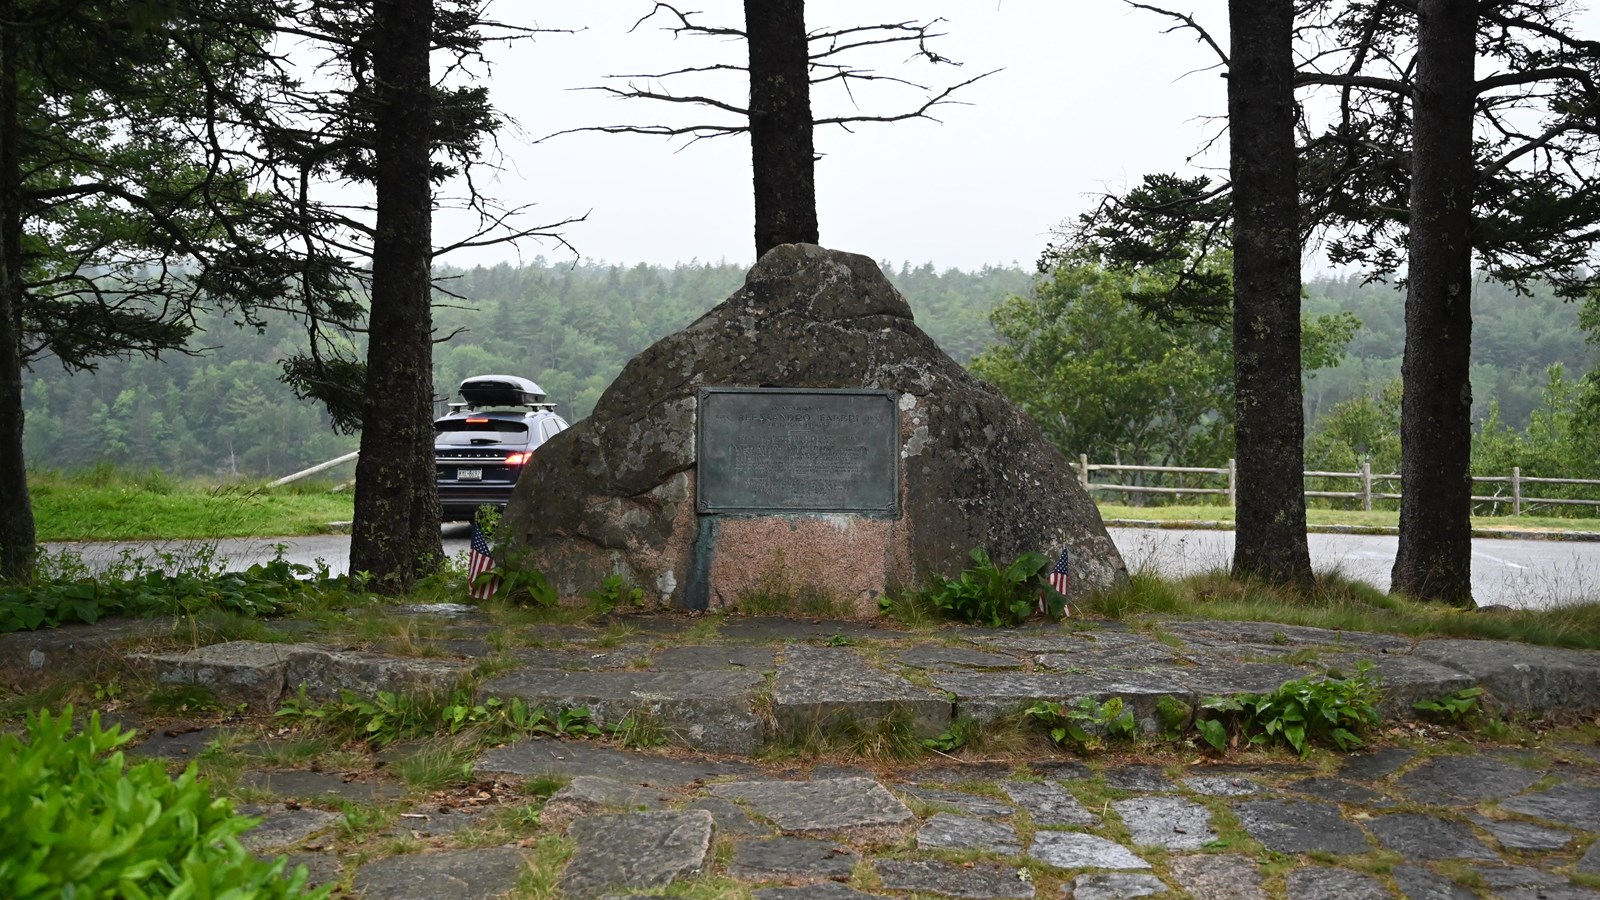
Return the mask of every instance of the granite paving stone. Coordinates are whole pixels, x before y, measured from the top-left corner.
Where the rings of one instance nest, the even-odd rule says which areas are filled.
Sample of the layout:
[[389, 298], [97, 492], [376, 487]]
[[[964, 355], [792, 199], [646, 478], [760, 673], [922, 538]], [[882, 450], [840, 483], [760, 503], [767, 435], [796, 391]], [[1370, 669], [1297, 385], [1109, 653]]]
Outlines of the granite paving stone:
[[1000, 720], [1012, 714], [1022, 704], [1042, 700], [1060, 701], [1064, 698], [1092, 698], [1121, 697], [1137, 721], [1154, 728], [1156, 704], [1162, 697], [1187, 694], [1188, 689], [1174, 672], [1109, 668], [1078, 673], [1000, 671], [996, 672], [955, 671], [930, 673], [930, 683], [942, 695], [949, 694], [956, 698], [956, 715], [984, 723]]
[[336, 883], [342, 879], [343, 867], [340, 858], [332, 852], [295, 852], [284, 854], [286, 861], [285, 874], [290, 875], [299, 866], [305, 866], [308, 878], [305, 885], [308, 889]]
[[714, 819], [716, 832], [719, 836], [742, 837], [769, 835], [773, 833], [773, 828], [753, 820], [746, 811], [737, 804], [720, 798], [709, 797], [698, 799], [687, 805], [686, 809], [703, 809], [711, 813]]
[[793, 737], [837, 729], [869, 727], [890, 717], [907, 716], [912, 733], [921, 738], [934, 738], [950, 727], [953, 705], [942, 691], [923, 687], [871, 666], [850, 647], [819, 647], [802, 644], [786, 644], [773, 683], [773, 712], [779, 734]]
[[1287, 787], [1295, 792], [1335, 802], [1357, 805], [1374, 805], [1384, 800], [1383, 795], [1366, 787], [1342, 779], [1317, 777], [1306, 779], [1292, 783]]
[[375, 900], [479, 900], [506, 892], [516, 885], [527, 865], [523, 852], [509, 847], [406, 854], [387, 857], [365, 864], [355, 873], [354, 886], [357, 895]]
[[1592, 844], [1576, 864], [1575, 871], [1586, 874], [1600, 875], [1600, 840]]
[[420, 839], [451, 835], [463, 830], [485, 825], [487, 818], [494, 809], [488, 806], [470, 807], [453, 807], [437, 805], [432, 807], [418, 807], [398, 815], [394, 823], [384, 834], [389, 835], [407, 835]]
[[570, 778], [582, 775], [596, 775], [645, 786], [678, 786], [723, 778], [744, 778], [761, 776], [762, 769], [743, 761], [662, 756], [642, 751], [623, 750], [582, 742], [536, 739], [515, 743], [492, 749], [482, 754], [474, 764], [474, 773], [480, 777], [509, 776], [532, 778], [549, 776]]
[[1442, 756], [1429, 760], [1399, 778], [1397, 783], [1411, 798], [1427, 803], [1446, 805], [1471, 805], [1481, 801], [1506, 798], [1525, 790], [1541, 779], [1540, 774], [1527, 768], [1484, 756]]
[[883, 895], [865, 894], [841, 884], [830, 882], [822, 882], [816, 884], [793, 887], [776, 887], [755, 891], [753, 895], [756, 900], [882, 900]]
[[1238, 797], [1255, 795], [1263, 792], [1264, 788], [1262, 784], [1252, 779], [1235, 775], [1215, 775], [1208, 774], [1191, 776], [1182, 780], [1183, 785], [1194, 792], [1208, 796], [1227, 797]]
[[1571, 843], [1575, 836], [1569, 832], [1515, 820], [1495, 820], [1481, 815], [1473, 814], [1468, 818], [1492, 835], [1500, 846], [1508, 850], [1544, 852], [1561, 850]]
[[516, 649], [510, 653], [522, 669], [599, 672], [628, 669], [638, 660], [647, 659], [651, 651], [648, 644], [639, 643], [607, 648], [583, 647], [536, 647]]
[[1409, 859], [1435, 860], [1448, 859], [1496, 859], [1496, 855], [1485, 845], [1462, 823], [1427, 815], [1408, 813], [1396, 813], [1372, 818], [1366, 824], [1368, 829], [1386, 847]]
[[1012, 763], [1000, 761], [988, 761], [966, 762], [941, 759], [929, 765], [915, 767], [903, 773], [905, 781], [950, 784], [983, 781], [997, 781], [1011, 776], [1015, 768]]
[[967, 648], [936, 645], [921, 645], [906, 650], [896, 656], [895, 661], [902, 666], [933, 671], [954, 668], [997, 669], [1018, 669], [1024, 667], [1025, 659]]
[[284, 675], [285, 690], [292, 691], [303, 689], [312, 699], [335, 700], [346, 690], [361, 695], [371, 695], [379, 691], [444, 690], [462, 683], [471, 676], [474, 665], [471, 661], [431, 657], [397, 657], [362, 651], [301, 647], [289, 654]]
[[283, 804], [242, 804], [235, 809], [239, 814], [261, 818], [261, 823], [240, 835], [239, 841], [249, 850], [256, 851], [287, 848], [298, 844], [314, 835], [333, 827], [343, 818], [341, 814], [313, 808], [301, 807], [290, 808]]
[[1430, 871], [1420, 866], [1410, 865], [1404, 865], [1393, 868], [1392, 875], [1406, 900], [1475, 900], [1477, 895], [1470, 890], [1443, 876]]
[[257, 708], [269, 709], [283, 696], [290, 657], [299, 652], [316, 652], [317, 648], [306, 645], [269, 643], [253, 641], [232, 641], [202, 647], [180, 653], [156, 654], [134, 654], [128, 658], [137, 665], [149, 668], [160, 684], [189, 684], [208, 689], [221, 701], [229, 703], [247, 703]]
[[1094, 771], [1084, 764], [1074, 760], [1031, 760], [1028, 765], [1029, 770], [1040, 777], [1057, 781], [1066, 782], [1091, 779], [1094, 775]]
[[1135, 898], [1169, 894], [1169, 887], [1154, 875], [1118, 873], [1092, 873], [1077, 876], [1072, 882], [1070, 897], [1074, 900], [1129, 900]]
[[607, 810], [632, 811], [665, 808], [672, 797], [658, 789], [651, 789], [610, 778], [584, 775], [575, 777], [565, 786], [551, 795], [540, 813], [541, 822], [551, 827], [559, 828], [577, 818]]
[[664, 649], [654, 656], [650, 663], [650, 669], [657, 671], [713, 670], [722, 669], [740, 669], [758, 672], [774, 671], [776, 660], [774, 651], [768, 647], [734, 644], [680, 646]]
[[848, 879], [860, 857], [855, 852], [832, 842], [803, 838], [781, 836], [763, 840], [742, 841], [735, 845], [733, 860], [729, 864], [728, 873], [731, 877], [749, 880], [830, 879]]
[[1408, 748], [1396, 748], [1384, 749], [1368, 753], [1355, 754], [1348, 757], [1340, 767], [1339, 774], [1346, 778], [1359, 781], [1368, 780], [1379, 780], [1399, 770], [1415, 757], [1416, 752]]
[[1062, 831], [1038, 831], [1027, 854], [1031, 858], [1058, 868], [1149, 869], [1150, 864], [1122, 845], [1095, 835]]
[[714, 819], [707, 810], [663, 811], [591, 816], [574, 821], [567, 834], [576, 845], [560, 883], [567, 897], [592, 897], [605, 888], [645, 889], [662, 887], [679, 878], [699, 873], [708, 862]]
[[1014, 814], [1015, 808], [1006, 802], [992, 798], [922, 785], [896, 785], [894, 789], [932, 807], [953, 810], [969, 816], [984, 818], [1004, 818]]
[[826, 641], [835, 637], [859, 639], [892, 639], [905, 636], [905, 632], [888, 625], [856, 621], [799, 619], [775, 616], [741, 616], [724, 619], [718, 629], [718, 637], [728, 640], [787, 643], [798, 641]]
[[1072, 825], [1094, 825], [1100, 823], [1100, 817], [1086, 809], [1072, 794], [1055, 782], [1004, 781], [999, 786], [1012, 800], [1029, 813], [1036, 826]]
[[1555, 708], [1594, 709], [1600, 706], [1600, 652], [1559, 648], [1501, 641], [1446, 639], [1423, 640], [1414, 651], [1414, 655], [1463, 671], [1488, 690], [1494, 699], [1520, 712], [1533, 712]]
[[797, 833], [847, 831], [857, 829], [874, 829], [907, 825], [913, 818], [910, 810], [879, 783], [866, 778], [844, 778], [794, 782], [759, 781], [726, 783], [709, 786], [708, 791], [715, 796], [744, 803], [755, 813], [773, 822], [783, 831]]
[[1296, 869], [1286, 876], [1286, 895], [1289, 900], [1392, 900], [1392, 895], [1379, 881], [1371, 876], [1345, 869], [1313, 866]]
[[1109, 769], [1102, 774], [1107, 787], [1117, 790], [1140, 793], [1174, 792], [1178, 790], [1177, 785], [1160, 768], [1144, 765], [1133, 765]]
[[479, 690], [479, 697], [520, 698], [534, 708], [588, 708], [597, 725], [613, 724], [631, 716], [645, 717], [672, 733], [677, 743], [710, 752], [752, 754], [762, 745], [766, 723], [753, 707], [754, 692], [764, 679], [758, 670], [656, 672], [628, 671], [568, 671], [521, 669], [487, 680]]
[[1500, 804], [1501, 809], [1519, 813], [1592, 833], [1600, 833], [1600, 786], [1562, 784], [1534, 793], [1507, 799]]
[[923, 824], [916, 834], [916, 844], [919, 849], [933, 849], [966, 850], [1002, 855], [1016, 855], [1022, 851], [1015, 829], [1011, 825], [944, 813], [936, 813]]
[[874, 864], [887, 890], [930, 893], [967, 900], [1026, 900], [1035, 896], [1034, 885], [1018, 877], [1018, 869], [987, 864], [957, 865], [938, 861], [883, 859]]
[[1572, 884], [1569, 880], [1558, 875], [1528, 867], [1506, 867], [1484, 866], [1475, 870], [1490, 890], [1493, 896], [1502, 900], [1600, 900], [1600, 891]]
[[1177, 797], [1144, 797], [1115, 801], [1111, 805], [1128, 829], [1133, 844], [1159, 846], [1169, 850], [1197, 850], [1219, 837], [1213, 830], [1210, 810], [1200, 804]]
[[1252, 836], [1270, 850], [1283, 853], [1296, 853], [1319, 851], [1336, 854], [1360, 854], [1371, 849], [1360, 829], [1344, 819], [1337, 808], [1325, 803], [1306, 801], [1253, 800], [1236, 802], [1234, 807], [1243, 825]]
[[[129, 756], [171, 759], [186, 759], [195, 757], [221, 735], [221, 729], [213, 726], [200, 726], [189, 723], [173, 723], [152, 730], [140, 729], [146, 736], [127, 751]], [[103, 726], [110, 724], [103, 722]]]
[[1233, 854], [1171, 856], [1168, 861], [1168, 871], [1175, 883], [1192, 897], [1210, 900], [1267, 900], [1261, 875], [1256, 863], [1249, 858]]

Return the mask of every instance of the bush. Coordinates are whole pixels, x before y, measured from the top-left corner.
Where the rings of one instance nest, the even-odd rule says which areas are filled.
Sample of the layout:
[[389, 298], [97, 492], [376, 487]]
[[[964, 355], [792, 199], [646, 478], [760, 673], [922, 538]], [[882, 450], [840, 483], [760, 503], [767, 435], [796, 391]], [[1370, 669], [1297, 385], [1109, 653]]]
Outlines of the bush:
[[993, 627], [1016, 626], [1033, 614], [1042, 595], [1053, 618], [1059, 618], [1065, 605], [1065, 598], [1046, 584], [1043, 573], [1051, 563], [1042, 553], [1025, 552], [1003, 570], [997, 566], [981, 547], [969, 552], [974, 564], [955, 579], [941, 579], [928, 594], [931, 604], [947, 617]]
[[127, 898], [184, 897], [244, 900], [251, 898], [327, 897], [328, 888], [307, 892], [303, 866], [286, 879], [284, 858], [264, 862], [245, 849], [236, 837], [259, 821], [234, 814], [227, 799], [213, 799], [192, 763], [178, 779], [171, 778], [158, 760], [127, 767], [122, 752], [112, 752], [131, 737], [119, 729], [102, 730], [96, 713], [81, 733], [71, 732], [72, 710], [69, 706], [56, 718], [44, 710], [28, 718], [26, 740], [0, 733], [0, 758], [8, 762], [0, 772], [0, 895], [9, 898]]

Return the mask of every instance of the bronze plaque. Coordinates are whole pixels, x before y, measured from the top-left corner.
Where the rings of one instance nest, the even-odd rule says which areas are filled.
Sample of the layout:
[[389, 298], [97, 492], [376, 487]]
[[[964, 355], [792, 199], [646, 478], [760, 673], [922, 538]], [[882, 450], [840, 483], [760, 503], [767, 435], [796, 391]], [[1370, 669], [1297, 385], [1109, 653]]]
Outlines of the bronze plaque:
[[698, 397], [697, 506], [701, 513], [841, 512], [876, 515], [898, 514], [899, 473], [897, 393], [888, 391], [756, 388], [703, 388]]

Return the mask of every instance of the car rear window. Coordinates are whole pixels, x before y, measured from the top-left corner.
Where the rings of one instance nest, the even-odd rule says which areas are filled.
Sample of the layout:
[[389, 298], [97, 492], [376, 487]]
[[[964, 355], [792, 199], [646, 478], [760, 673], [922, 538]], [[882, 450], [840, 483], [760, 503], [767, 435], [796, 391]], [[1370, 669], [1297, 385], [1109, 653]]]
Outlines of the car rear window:
[[436, 444], [457, 445], [468, 445], [489, 441], [501, 443], [524, 443], [529, 429], [528, 424], [523, 422], [495, 419], [484, 421], [470, 421], [463, 418], [435, 422]]

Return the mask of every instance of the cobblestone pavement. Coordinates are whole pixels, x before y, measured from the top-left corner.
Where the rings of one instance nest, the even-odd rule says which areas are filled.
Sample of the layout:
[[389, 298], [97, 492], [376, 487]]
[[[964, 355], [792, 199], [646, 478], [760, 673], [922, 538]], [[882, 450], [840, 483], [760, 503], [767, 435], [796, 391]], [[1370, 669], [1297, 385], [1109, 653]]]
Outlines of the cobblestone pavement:
[[[38, 690], [51, 679], [129, 679], [106, 715], [141, 732], [133, 753], [198, 764], [216, 786], [263, 820], [246, 839], [260, 854], [285, 854], [343, 895], [388, 898], [570, 897], [893, 898], [1545, 898], [1600, 898], [1600, 654], [1488, 642], [1426, 641], [1252, 623], [1170, 622], [1143, 633], [1100, 622], [1045, 628], [903, 632], [856, 623], [793, 619], [633, 617], [603, 627], [507, 625], [461, 607], [417, 607], [339, 624], [277, 623], [271, 641], [223, 641], [180, 651], [169, 626], [120, 624], [0, 638], [0, 663], [16, 687]], [[1241, 751], [1219, 756], [1154, 736], [1079, 757], [1060, 751], [1014, 724], [1021, 702], [1121, 697], [1153, 733], [1157, 699], [1268, 690], [1291, 677], [1371, 660], [1388, 684], [1387, 724], [1359, 754]], [[515, 697], [552, 709], [586, 706], [599, 724], [647, 720], [670, 746], [631, 750], [615, 740], [531, 739], [491, 747], [448, 736], [387, 746], [331, 745], [263, 715], [291, 688], [315, 697], [440, 687], [466, 678], [482, 698]], [[1499, 743], [1410, 721], [1410, 702], [1478, 685], [1516, 713], [1561, 724], [1513, 731]], [[885, 735], [938, 738], [958, 718], [979, 723], [983, 742], [949, 753], [894, 754]], [[229, 713], [174, 709], [170, 696], [177, 688], [217, 700]], [[152, 685], [170, 695], [164, 709], [139, 699]]]

